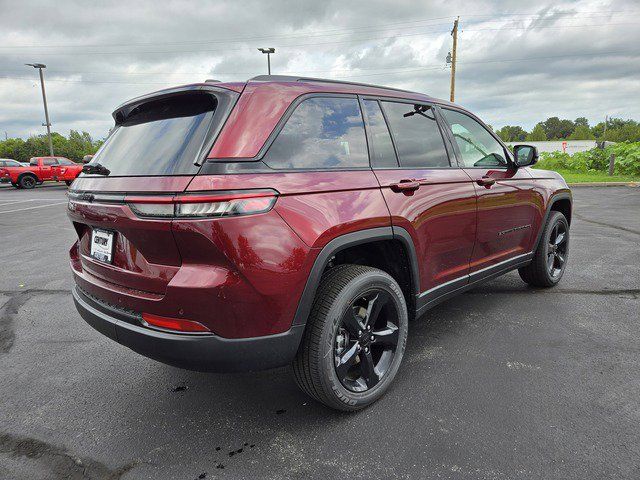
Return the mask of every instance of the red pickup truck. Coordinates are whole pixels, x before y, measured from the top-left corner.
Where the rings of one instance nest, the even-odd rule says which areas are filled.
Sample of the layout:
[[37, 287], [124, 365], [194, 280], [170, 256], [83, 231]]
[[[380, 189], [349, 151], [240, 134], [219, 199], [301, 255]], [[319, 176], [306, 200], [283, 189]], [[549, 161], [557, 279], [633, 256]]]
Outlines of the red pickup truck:
[[14, 187], [19, 188], [31, 189], [36, 185], [48, 181], [54, 181], [59, 182], [63, 181], [69, 186], [73, 181], [82, 171], [82, 165], [74, 162], [64, 157], [35, 157], [31, 158], [29, 167], [18, 167], [6, 166], [0, 168], [0, 179], [11, 182]]

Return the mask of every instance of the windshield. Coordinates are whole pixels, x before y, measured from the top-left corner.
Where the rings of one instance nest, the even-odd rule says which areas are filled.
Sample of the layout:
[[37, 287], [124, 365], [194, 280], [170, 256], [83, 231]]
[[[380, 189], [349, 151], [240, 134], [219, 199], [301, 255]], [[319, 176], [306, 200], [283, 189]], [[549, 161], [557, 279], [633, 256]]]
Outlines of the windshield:
[[216, 114], [219, 104], [218, 98], [210, 93], [198, 91], [178, 94], [170, 97], [148, 101], [137, 106], [128, 112], [126, 118], [118, 117], [119, 121], [104, 145], [93, 158], [90, 164], [101, 164], [109, 170], [109, 176], [166, 175], [195, 174], [199, 168], [195, 163], [203, 147], [210, 138], [217, 124], [223, 123]]

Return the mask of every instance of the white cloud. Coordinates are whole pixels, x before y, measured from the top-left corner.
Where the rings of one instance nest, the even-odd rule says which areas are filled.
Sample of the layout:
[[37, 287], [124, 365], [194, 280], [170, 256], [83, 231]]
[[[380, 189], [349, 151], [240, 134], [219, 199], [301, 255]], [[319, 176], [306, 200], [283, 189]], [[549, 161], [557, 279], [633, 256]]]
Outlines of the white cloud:
[[223, 80], [244, 80], [266, 71], [266, 59], [255, 48], [272, 45], [278, 50], [272, 58], [273, 72], [348, 79], [417, 90], [436, 97], [449, 98], [449, 71], [444, 64], [451, 40], [449, 32], [454, 15], [461, 15], [461, 27], [456, 100], [476, 112], [492, 125], [519, 124], [531, 129], [534, 123], [553, 115], [565, 118], [588, 117], [594, 124], [606, 114], [640, 119], [640, 53], [636, 47], [640, 41], [640, 8], [634, 0], [541, 1], [533, 7], [514, 0], [472, 2], [356, 1], [282, 1], [154, 2], [103, 2], [95, 4], [65, 0], [54, 2], [22, 1], [3, 5], [0, 20], [3, 42], [0, 49], [0, 134], [23, 136], [42, 132], [43, 112], [36, 71], [22, 64], [35, 61], [46, 63], [47, 93], [54, 130], [67, 133], [69, 129], [87, 130], [97, 138], [105, 135], [112, 123], [110, 114], [114, 107], [129, 98], [164, 87], [216, 78]]

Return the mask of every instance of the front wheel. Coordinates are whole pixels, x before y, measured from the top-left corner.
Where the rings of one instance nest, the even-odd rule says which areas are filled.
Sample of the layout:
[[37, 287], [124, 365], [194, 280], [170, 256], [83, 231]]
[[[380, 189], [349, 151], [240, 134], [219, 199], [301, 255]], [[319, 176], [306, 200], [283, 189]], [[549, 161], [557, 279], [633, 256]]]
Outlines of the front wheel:
[[518, 270], [521, 278], [530, 285], [537, 287], [552, 287], [556, 285], [562, 277], [566, 267], [569, 251], [569, 225], [567, 220], [561, 212], [556, 211], [552, 211], [545, 226], [538, 246], [534, 254], [534, 258], [530, 264]]
[[408, 327], [408, 315], [405, 299], [397, 282], [388, 274], [378, 269], [355, 265], [340, 265], [324, 274], [316, 295], [303, 340], [293, 365], [295, 379], [300, 388], [313, 398], [332, 408], [345, 411], [357, 411], [378, 400], [390, 386], [398, 370], [405, 350]]

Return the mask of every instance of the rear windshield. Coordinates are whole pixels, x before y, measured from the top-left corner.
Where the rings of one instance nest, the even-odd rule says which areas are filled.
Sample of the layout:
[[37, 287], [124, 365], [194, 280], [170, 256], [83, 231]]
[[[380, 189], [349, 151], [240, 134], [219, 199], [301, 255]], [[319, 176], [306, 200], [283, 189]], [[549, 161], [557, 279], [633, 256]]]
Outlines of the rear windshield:
[[[161, 99], [148, 101], [137, 106], [124, 115], [117, 113], [117, 124], [108, 139], [90, 163], [94, 164], [99, 163], [110, 171], [109, 176], [165, 175], [196, 174], [199, 168], [195, 163], [199, 160], [199, 154], [216, 129], [216, 125], [224, 121], [216, 113], [220, 106], [220, 99], [211, 93], [201, 92], [188, 92]], [[227, 103], [223, 97], [222, 104]]]

